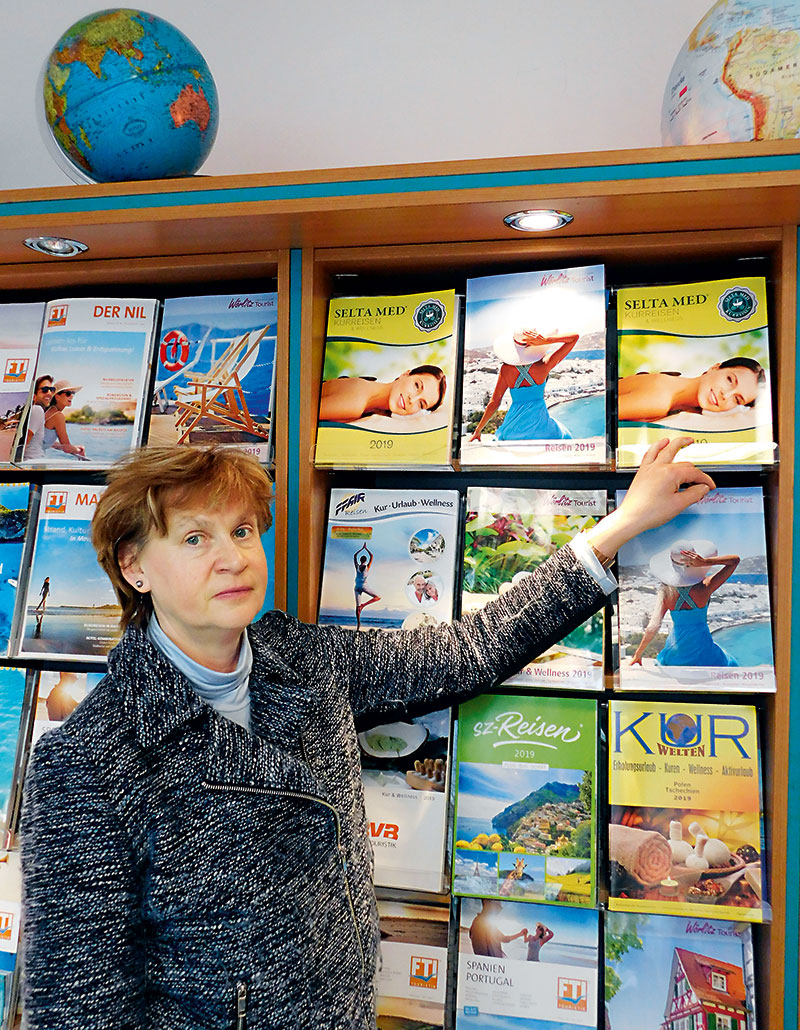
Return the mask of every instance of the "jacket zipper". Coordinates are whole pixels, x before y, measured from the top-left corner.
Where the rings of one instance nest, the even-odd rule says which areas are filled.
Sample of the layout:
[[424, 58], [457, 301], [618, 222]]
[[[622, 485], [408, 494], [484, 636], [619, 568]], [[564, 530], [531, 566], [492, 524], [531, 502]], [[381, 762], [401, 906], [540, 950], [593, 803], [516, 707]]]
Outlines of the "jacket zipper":
[[[338, 810], [329, 802], [315, 795], [301, 792], [280, 790], [275, 788], [257, 787], [239, 784], [227, 784], [213, 783], [203, 780], [201, 786], [210, 790], [223, 792], [227, 791], [258, 794], [266, 794], [312, 801], [320, 804], [329, 809], [334, 816], [336, 835], [336, 846], [343, 873], [346, 897], [360, 956], [362, 975], [366, 975], [366, 960], [361, 940], [353, 901], [347, 876], [347, 862], [343, 850], [341, 838], [341, 824]], [[246, 986], [245, 988], [245, 1005], [246, 1003]], [[243, 1021], [239, 1026], [244, 1027]]]
[[236, 1030], [245, 1030], [246, 1022], [247, 996], [247, 985], [243, 982], [238, 982], [236, 986], [236, 1009], [237, 1015]]

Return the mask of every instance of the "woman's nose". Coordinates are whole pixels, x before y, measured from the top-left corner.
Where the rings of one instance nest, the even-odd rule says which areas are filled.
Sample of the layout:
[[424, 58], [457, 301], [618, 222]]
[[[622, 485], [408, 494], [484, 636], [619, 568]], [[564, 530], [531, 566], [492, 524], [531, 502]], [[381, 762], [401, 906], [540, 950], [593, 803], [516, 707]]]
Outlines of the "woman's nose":
[[246, 564], [246, 557], [242, 548], [238, 545], [236, 541], [228, 537], [219, 541], [215, 558], [215, 565], [227, 570], [240, 571]]

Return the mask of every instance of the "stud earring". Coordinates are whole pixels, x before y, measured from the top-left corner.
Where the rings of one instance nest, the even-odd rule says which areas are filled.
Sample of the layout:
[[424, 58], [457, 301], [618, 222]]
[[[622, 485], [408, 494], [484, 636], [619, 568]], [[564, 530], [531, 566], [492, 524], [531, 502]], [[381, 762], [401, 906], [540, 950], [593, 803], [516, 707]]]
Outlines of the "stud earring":
[[143, 581], [141, 580], [137, 580], [135, 584], [135, 586], [140, 590], [143, 585]]

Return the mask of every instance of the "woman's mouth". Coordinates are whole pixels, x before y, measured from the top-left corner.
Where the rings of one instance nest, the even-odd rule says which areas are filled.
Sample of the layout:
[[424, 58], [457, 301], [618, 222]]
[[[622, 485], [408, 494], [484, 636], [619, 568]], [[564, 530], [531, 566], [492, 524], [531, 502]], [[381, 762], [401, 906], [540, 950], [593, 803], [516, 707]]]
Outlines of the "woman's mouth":
[[718, 407], [718, 401], [717, 396], [713, 389], [710, 388], [708, 396], [712, 406], [714, 407]]

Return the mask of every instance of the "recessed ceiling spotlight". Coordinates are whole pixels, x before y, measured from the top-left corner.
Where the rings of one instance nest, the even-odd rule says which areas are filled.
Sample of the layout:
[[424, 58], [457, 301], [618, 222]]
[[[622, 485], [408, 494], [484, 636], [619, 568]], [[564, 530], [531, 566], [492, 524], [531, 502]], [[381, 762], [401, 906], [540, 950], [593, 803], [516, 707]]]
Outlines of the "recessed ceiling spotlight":
[[573, 215], [565, 212], [549, 209], [537, 209], [516, 212], [508, 215], [504, 218], [504, 223], [511, 228], [521, 231], [534, 232], [551, 231], [562, 227], [573, 221]]
[[88, 245], [75, 240], [53, 236], [41, 236], [24, 239], [23, 243], [26, 247], [44, 255], [62, 258], [73, 257], [89, 250]]

